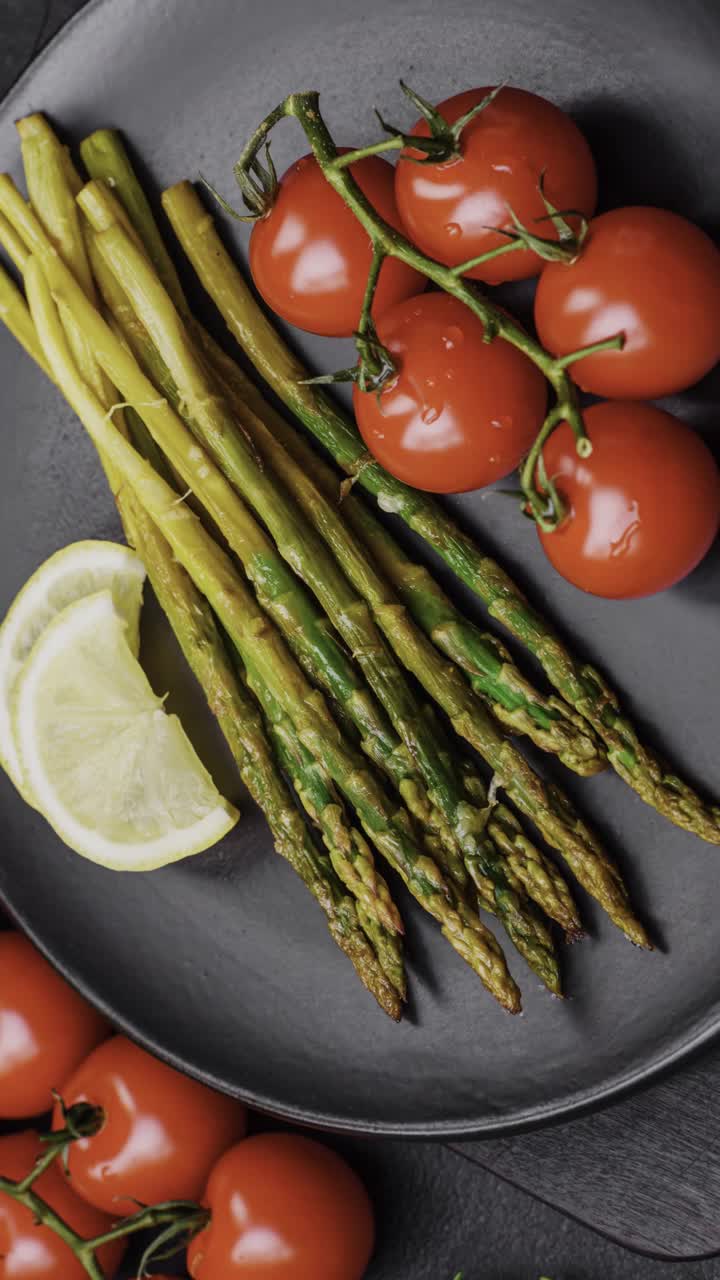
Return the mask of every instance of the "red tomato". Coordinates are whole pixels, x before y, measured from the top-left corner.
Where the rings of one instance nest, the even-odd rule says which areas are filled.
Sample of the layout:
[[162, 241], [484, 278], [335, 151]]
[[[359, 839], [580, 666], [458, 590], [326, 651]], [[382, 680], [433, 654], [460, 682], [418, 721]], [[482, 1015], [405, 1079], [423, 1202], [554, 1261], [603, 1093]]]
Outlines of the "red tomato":
[[[558, 238], [551, 222], [534, 223], [547, 213], [538, 188], [543, 171], [545, 193], [558, 210], [574, 210], [589, 216], [594, 212], [597, 196], [597, 175], [589, 145], [572, 120], [555, 105], [528, 91], [507, 87], [462, 131], [459, 156], [444, 163], [417, 163], [401, 156], [396, 169], [396, 202], [408, 235], [428, 255], [452, 267], [507, 243], [507, 238], [486, 228], [511, 226], [508, 205], [528, 229], [545, 238]], [[544, 263], [533, 251], [517, 249], [470, 271], [469, 275], [492, 284], [538, 275]], [[486, 87], [454, 95], [436, 108], [449, 124], [453, 124], [491, 92]], [[428, 123], [421, 119], [411, 131], [417, 136], [430, 136]], [[405, 152], [416, 159], [420, 152]]]
[[[70, 1249], [49, 1227], [36, 1225], [31, 1212], [0, 1192], [0, 1280], [87, 1280], [87, 1274]], [[37, 1181], [34, 1190], [84, 1239], [90, 1239], [109, 1230], [113, 1224], [113, 1219], [91, 1207], [78, 1198], [69, 1186], [57, 1160]], [[0, 1138], [0, 1175], [18, 1182], [29, 1172], [43, 1149], [36, 1133], [24, 1132]], [[106, 1276], [114, 1277], [124, 1251], [124, 1241], [119, 1241], [98, 1250], [98, 1259]]]
[[[272, 209], [254, 224], [250, 242], [250, 267], [254, 282], [268, 305], [282, 318], [304, 330], [327, 336], [351, 336], [358, 326], [372, 255], [369, 237], [338, 194], [328, 184], [315, 158], [311, 154], [297, 161], [281, 179]], [[368, 157], [351, 166], [350, 172], [383, 219], [399, 229], [401, 224], [395, 201], [393, 167], [379, 157]], [[374, 316], [423, 287], [424, 278], [399, 260], [387, 259], [382, 268], [372, 312]]]
[[0, 1115], [4, 1118], [24, 1118], [50, 1110], [53, 1104], [52, 1089], [59, 1089], [69, 1074], [108, 1033], [107, 1023], [54, 970], [24, 935], [16, 932], [0, 932]]
[[500, 338], [486, 344], [483, 325], [460, 301], [445, 293], [431, 293], [401, 302], [381, 317], [377, 333], [396, 361], [397, 375], [379, 394], [353, 389], [358, 427], [369, 450], [392, 475], [418, 488], [439, 493], [463, 492], [485, 486], [511, 472], [531, 445], [542, 423], [548, 394], [543, 376], [523, 354]]
[[[67, 1106], [83, 1101], [102, 1107], [106, 1122], [96, 1135], [73, 1142], [68, 1159], [71, 1186], [89, 1203], [117, 1215], [134, 1213], [138, 1203], [151, 1204], [174, 1199], [198, 1199], [212, 1166], [222, 1152], [246, 1133], [246, 1114], [244, 1106], [171, 1069], [122, 1036], [115, 1036], [93, 1052], [63, 1087], [62, 1094]], [[55, 1129], [61, 1127], [62, 1119], [57, 1108], [53, 1120]]]
[[585, 391], [612, 398], [652, 399], [682, 391], [703, 377], [720, 360], [720, 253], [706, 233], [682, 217], [660, 209], [639, 206], [613, 210], [593, 220], [585, 246], [575, 264], [547, 264], [541, 276], [535, 301], [535, 320], [542, 344], [560, 356], [623, 331], [626, 341], [624, 349], [587, 356], [573, 365], [573, 377]]
[[251, 1138], [227, 1152], [213, 1169], [205, 1196], [212, 1213], [211, 1224], [192, 1241], [188, 1251], [188, 1269], [195, 1280], [362, 1280], [374, 1246], [374, 1228], [372, 1208], [362, 1183], [342, 1159], [325, 1147], [306, 1138], [288, 1134], [263, 1134]]
[[712, 455], [699, 437], [678, 419], [652, 406], [619, 402], [595, 404], [584, 415], [594, 450], [588, 459], [578, 458], [571, 430], [564, 423], [551, 437], [543, 452], [548, 475], [553, 477], [570, 510], [556, 532], [539, 534], [546, 555], [562, 576], [585, 592], [611, 598], [630, 598], [649, 595], [668, 588], [689, 574], [707, 552], [720, 526], [720, 476]]

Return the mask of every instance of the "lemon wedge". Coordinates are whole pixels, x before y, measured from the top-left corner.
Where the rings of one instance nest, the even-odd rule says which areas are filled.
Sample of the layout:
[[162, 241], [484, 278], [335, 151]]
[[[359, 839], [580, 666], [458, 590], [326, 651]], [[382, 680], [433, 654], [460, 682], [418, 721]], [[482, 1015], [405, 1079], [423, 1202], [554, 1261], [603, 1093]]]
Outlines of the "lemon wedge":
[[128, 626], [107, 589], [68, 605], [45, 627], [17, 676], [13, 698], [13, 732], [22, 771], [35, 802], [62, 840], [78, 854], [112, 870], [148, 871], [202, 851], [219, 841], [235, 824], [239, 814], [220, 795], [175, 716], [167, 715], [128, 643]]
[[140, 558], [127, 547], [108, 541], [85, 540], [75, 543], [55, 553], [34, 573], [16, 597], [0, 627], [0, 762], [16, 786], [29, 802], [33, 803], [24, 781], [19, 757], [13, 734], [11, 708], [16, 680], [23, 665], [39, 636], [56, 615], [74, 601], [104, 589], [111, 591], [117, 610], [126, 621], [128, 642], [135, 655], [139, 650], [139, 620], [146, 574]]

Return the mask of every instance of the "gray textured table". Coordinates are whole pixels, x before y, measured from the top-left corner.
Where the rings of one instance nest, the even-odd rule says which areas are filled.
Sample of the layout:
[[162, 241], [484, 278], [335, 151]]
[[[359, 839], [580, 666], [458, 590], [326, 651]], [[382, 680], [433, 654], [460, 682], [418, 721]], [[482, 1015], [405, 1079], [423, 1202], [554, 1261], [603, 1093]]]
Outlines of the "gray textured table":
[[[714, 1051], [667, 1081], [600, 1114], [549, 1130], [455, 1148], [385, 1141], [337, 1143], [365, 1176], [378, 1206], [380, 1233], [378, 1255], [367, 1280], [450, 1280], [461, 1267], [468, 1280], [533, 1280], [541, 1271], [559, 1280], [702, 1280], [720, 1277], [720, 1262], [707, 1256], [720, 1250], [720, 1107], [717, 1098], [720, 1052]], [[0, 0], [0, 96], [30, 59], [84, 0]], [[656, 1258], [642, 1258], [617, 1246], [615, 1239]], [[706, 1256], [706, 1261], [685, 1262], [680, 1259]]]

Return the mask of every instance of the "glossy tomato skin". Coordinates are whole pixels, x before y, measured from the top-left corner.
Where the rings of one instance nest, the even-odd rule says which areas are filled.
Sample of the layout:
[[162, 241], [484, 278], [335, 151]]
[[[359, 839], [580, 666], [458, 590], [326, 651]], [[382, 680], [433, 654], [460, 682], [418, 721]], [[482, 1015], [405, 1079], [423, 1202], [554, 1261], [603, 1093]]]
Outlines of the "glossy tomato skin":
[[[105, 1123], [96, 1135], [73, 1142], [68, 1160], [71, 1187], [85, 1200], [100, 1209], [117, 1214], [132, 1214], [138, 1203], [151, 1204], [176, 1199], [199, 1199], [211, 1167], [220, 1155], [246, 1132], [245, 1108], [165, 1065], [125, 1038], [116, 1035], [94, 1051], [64, 1085], [62, 1092], [67, 1107], [83, 1100], [104, 1109]], [[55, 1129], [63, 1123], [57, 1108], [53, 1120]]]
[[[299, 328], [325, 336], [351, 336], [357, 329], [372, 257], [369, 237], [339, 195], [329, 186], [315, 158], [308, 154], [295, 163], [281, 179], [272, 210], [254, 224], [250, 242], [250, 268], [254, 283], [269, 306], [285, 320]], [[399, 229], [400, 220], [395, 201], [393, 167], [379, 157], [367, 157], [351, 167], [351, 173], [372, 204], [385, 220]], [[382, 268], [372, 313], [376, 316], [397, 301], [421, 290], [425, 279], [399, 260], [387, 259]]]
[[52, 1090], [60, 1088], [69, 1074], [110, 1031], [107, 1023], [49, 964], [23, 934], [9, 931], [0, 933], [0, 1104], [0, 1115], [4, 1118], [25, 1118], [51, 1110], [53, 1103]]
[[398, 304], [380, 318], [376, 329], [396, 364], [397, 377], [378, 395], [354, 388], [354, 405], [359, 429], [369, 450], [392, 475], [418, 488], [440, 494], [474, 490], [505, 476], [513, 470], [532, 443], [542, 423], [547, 400], [547, 388], [542, 374], [522, 353], [500, 338], [486, 344], [482, 322], [460, 302], [445, 293], [430, 293]]
[[581, 590], [603, 597], [620, 599], [646, 596], [667, 589], [690, 573], [708, 551], [720, 526], [720, 475], [711, 453], [697, 434], [673, 416], [654, 407], [625, 401], [594, 404], [585, 414], [586, 426], [594, 448], [589, 459], [578, 459], [570, 429], [564, 424], [553, 434], [543, 452], [547, 470], [570, 508], [567, 516], [556, 532], [539, 534], [544, 551], [558, 572]]
[[188, 1251], [188, 1268], [194, 1280], [362, 1280], [374, 1247], [374, 1223], [371, 1205], [361, 1181], [341, 1158], [321, 1144], [293, 1134], [263, 1134], [248, 1139], [225, 1154], [211, 1173], [205, 1199], [212, 1215], [210, 1225], [192, 1241]]
[[[87, 1274], [70, 1249], [50, 1228], [36, 1225], [29, 1210], [0, 1193], [0, 1280], [87, 1280]], [[69, 1186], [57, 1160], [35, 1183], [36, 1192], [85, 1240], [107, 1232], [113, 1225], [113, 1219], [88, 1205], [78, 1198]], [[37, 1135], [31, 1132], [22, 1132], [0, 1138], [0, 1175], [18, 1182], [28, 1173], [43, 1149]], [[114, 1276], [124, 1253], [124, 1241], [119, 1241], [98, 1250], [98, 1258], [105, 1274], [110, 1278]]]
[[552, 352], [560, 356], [623, 331], [626, 339], [624, 349], [591, 355], [573, 364], [573, 377], [584, 390], [611, 398], [653, 399], [683, 391], [701, 378], [720, 360], [720, 253], [709, 237], [691, 222], [673, 213], [652, 207], [634, 206], [608, 212], [591, 221], [589, 236], [575, 264], [548, 264], [541, 275], [536, 296], [535, 319], [540, 341]]
[[[510, 226], [508, 204], [524, 225], [544, 238], [557, 238], [551, 222], [534, 223], [547, 213], [539, 192], [539, 180], [544, 170], [545, 192], [557, 209], [577, 211], [591, 217], [597, 201], [597, 174], [589, 145], [573, 121], [555, 105], [529, 91], [508, 87], [463, 130], [460, 156], [442, 164], [415, 163], [401, 156], [396, 169], [396, 200], [408, 237], [428, 255], [452, 267], [507, 243], [507, 238], [487, 228]], [[544, 263], [535, 253], [518, 249], [471, 270], [468, 275], [492, 284], [536, 276]], [[440, 113], [450, 125], [483, 100], [491, 89], [479, 88], [456, 95], [437, 105]], [[411, 131], [417, 136], [429, 136], [429, 124], [421, 119]]]

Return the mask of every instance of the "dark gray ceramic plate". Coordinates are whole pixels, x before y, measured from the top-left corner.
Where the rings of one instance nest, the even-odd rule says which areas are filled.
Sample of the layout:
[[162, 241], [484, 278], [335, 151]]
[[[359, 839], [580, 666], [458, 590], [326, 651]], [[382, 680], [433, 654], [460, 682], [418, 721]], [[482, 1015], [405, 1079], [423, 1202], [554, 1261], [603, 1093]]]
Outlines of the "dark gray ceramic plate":
[[[653, 955], [635, 953], [589, 903], [582, 902], [594, 936], [567, 957], [568, 1002], [553, 1002], [515, 962], [525, 993], [525, 1015], [514, 1020], [500, 1013], [428, 920], [406, 903], [413, 1000], [400, 1028], [382, 1018], [330, 941], [318, 911], [288, 868], [274, 856], [263, 821], [243, 796], [244, 820], [232, 838], [205, 856], [153, 875], [117, 877], [71, 856], [2, 779], [0, 891], [20, 920], [67, 975], [126, 1028], [172, 1062], [277, 1114], [327, 1126], [385, 1133], [459, 1136], [495, 1132], [543, 1122], [601, 1102], [676, 1061], [717, 1032], [720, 1015], [717, 921], [720, 914], [719, 853], [665, 824], [611, 776], [570, 787], [617, 853], [660, 946]], [[430, 96], [502, 78], [541, 91], [576, 112], [597, 151], [605, 201], [661, 202], [711, 226], [720, 206], [717, 123], [720, 113], [720, 15], [712, 1], [607, 0], [602, 6], [582, 0], [364, 0], [266, 0], [96, 0], [71, 24], [18, 85], [0, 111], [0, 168], [19, 172], [13, 120], [31, 109], [45, 109], [75, 140], [102, 123], [123, 127], [158, 187], [200, 170], [230, 194], [232, 162], [251, 126], [290, 89], [317, 85], [339, 140], [358, 143], [373, 137], [373, 103], [397, 116], [399, 74]], [[500, 554], [582, 651], [613, 675], [639, 720], [702, 785], [719, 794], [717, 669], [720, 575], [717, 549], [682, 587], [645, 603], [615, 604], [584, 597], [550, 574], [532, 531], [500, 497], [475, 494], [454, 502], [460, 518]], [[0, 477], [0, 610], [44, 556], [74, 538], [118, 536], [118, 527], [93, 451], [70, 412], [0, 330], [3, 461]], [[234, 797], [240, 790], [160, 621], [149, 614], [145, 652], [163, 690], [169, 685], [222, 783]], [[712, 438], [720, 395], [716, 377], [686, 395], [679, 411]], [[347, 350], [297, 337], [319, 368], [347, 362]], [[275, 150], [280, 164], [297, 155], [303, 140], [286, 125]]]

